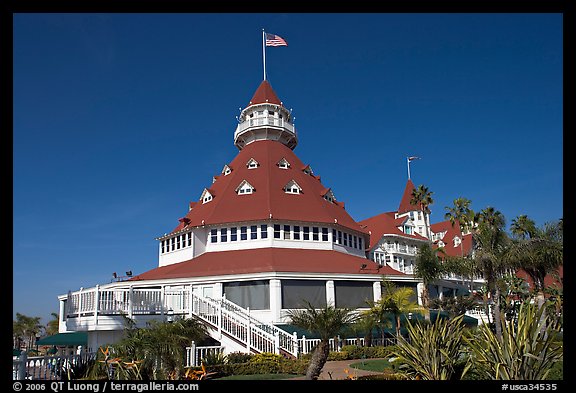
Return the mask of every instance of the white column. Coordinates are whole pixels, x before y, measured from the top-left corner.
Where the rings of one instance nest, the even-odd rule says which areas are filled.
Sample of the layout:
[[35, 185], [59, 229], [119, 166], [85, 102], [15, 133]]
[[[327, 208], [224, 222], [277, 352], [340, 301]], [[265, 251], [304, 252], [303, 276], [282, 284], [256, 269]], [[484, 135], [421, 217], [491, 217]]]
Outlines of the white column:
[[59, 305], [59, 333], [65, 332], [67, 330], [66, 327], [65, 323], [66, 309], [67, 302], [64, 300], [60, 300]]
[[[246, 346], [247, 352], [250, 353], [251, 339], [251, 329], [250, 318], [247, 318], [247, 329]], [[247, 309], [248, 316], [250, 316], [250, 309], [249, 307], [245, 308]]]
[[222, 297], [223, 293], [223, 284], [220, 282], [216, 283], [214, 283], [213, 288], [213, 295], [214, 299], [219, 299]]
[[94, 302], [95, 302], [94, 309], [94, 324], [96, 325], [98, 324], [98, 320], [99, 300], [99, 286], [98, 283], [95, 287]]
[[78, 317], [81, 317], [82, 313], [82, 308], [83, 304], [82, 299], [83, 287], [81, 287], [79, 291], [78, 298]]
[[131, 284], [129, 288], [128, 301], [128, 318], [132, 319], [133, 317], [133, 287]]
[[330, 306], [335, 306], [335, 293], [334, 282], [333, 280], [329, 280], [327, 281], [326, 282], [326, 295], [327, 305]]
[[271, 279], [269, 284], [270, 298], [270, 310], [271, 314], [272, 322], [273, 323], [281, 322], [281, 304], [282, 306], [281, 297], [281, 280], [277, 279]]
[[373, 283], [373, 298], [374, 302], [376, 302], [380, 300], [382, 296], [381, 283], [382, 282], [378, 281]]
[[193, 316], [193, 286], [191, 283], [189, 287], [188, 298], [188, 316], [191, 320]]
[[443, 295], [443, 287], [442, 285], [438, 285], [438, 297], [441, 301], [442, 300], [444, 296]]
[[165, 287], [163, 284], [161, 287], [161, 297], [160, 301], [161, 305], [160, 310], [160, 314], [163, 320], [164, 315], [165, 299]]

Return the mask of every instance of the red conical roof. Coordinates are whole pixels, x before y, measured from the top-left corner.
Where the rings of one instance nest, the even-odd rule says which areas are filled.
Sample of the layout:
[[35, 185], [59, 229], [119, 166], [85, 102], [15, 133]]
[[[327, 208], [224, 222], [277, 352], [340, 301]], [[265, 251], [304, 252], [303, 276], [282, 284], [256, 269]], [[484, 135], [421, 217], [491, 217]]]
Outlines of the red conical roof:
[[279, 99], [276, 94], [267, 80], [263, 80], [262, 82], [254, 94], [249, 104], [250, 105], [266, 103], [270, 103], [274, 104], [283, 105]]
[[[297, 221], [330, 224], [345, 227], [360, 233], [367, 233], [347, 212], [341, 203], [331, 203], [323, 198], [326, 189], [317, 176], [309, 175], [302, 170], [305, 166], [290, 148], [276, 141], [263, 140], [251, 143], [241, 150], [233, 161], [227, 165], [233, 170], [226, 176], [218, 176], [213, 184], [209, 185], [209, 191], [213, 199], [206, 203], [198, 202], [186, 215], [188, 226], [196, 226], [266, 220]], [[237, 190], [244, 180], [255, 189], [252, 194], [238, 194]], [[283, 188], [293, 181], [303, 190], [298, 194], [286, 193]], [[283, 158], [290, 164], [286, 170], [277, 165]], [[247, 163], [252, 160], [258, 162], [258, 167], [249, 170]], [[182, 221], [173, 231], [179, 231], [185, 227], [186, 223]]]
[[407, 213], [405, 212], [420, 210], [416, 205], [412, 205], [410, 202], [412, 198], [412, 191], [416, 188], [410, 178], [407, 182], [401, 201], [398, 210], [398, 214]]

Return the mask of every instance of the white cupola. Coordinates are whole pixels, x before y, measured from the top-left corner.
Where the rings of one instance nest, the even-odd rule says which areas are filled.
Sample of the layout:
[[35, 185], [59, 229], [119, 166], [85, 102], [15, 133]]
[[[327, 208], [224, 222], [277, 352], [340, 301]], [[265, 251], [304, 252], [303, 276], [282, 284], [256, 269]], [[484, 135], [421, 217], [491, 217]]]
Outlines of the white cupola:
[[268, 81], [264, 80], [259, 86], [249, 104], [241, 113], [238, 119], [239, 123], [234, 134], [234, 144], [241, 150], [249, 143], [260, 140], [272, 140], [280, 142], [293, 150], [297, 144], [297, 134], [293, 123], [293, 119], [290, 111], [286, 109], [276, 95]]

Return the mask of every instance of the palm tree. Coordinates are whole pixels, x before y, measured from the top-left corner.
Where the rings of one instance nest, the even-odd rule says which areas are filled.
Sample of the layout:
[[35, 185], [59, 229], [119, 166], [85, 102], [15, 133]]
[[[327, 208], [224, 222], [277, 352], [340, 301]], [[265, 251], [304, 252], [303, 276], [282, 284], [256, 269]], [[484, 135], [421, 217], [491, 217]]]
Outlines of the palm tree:
[[[526, 218], [521, 221], [517, 220], [512, 231], [517, 236], [506, 257], [511, 264], [515, 264], [525, 271], [529, 276], [533, 283], [539, 308], [544, 305], [545, 299], [544, 293], [546, 276], [555, 273], [563, 263], [563, 228], [560, 222], [547, 223], [541, 228], [532, 227], [529, 225], [532, 221]], [[520, 225], [527, 225], [525, 228]]]
[[421, 312], [421, 308], [416, 301], [412, 300], [414, 296], [414, 290], [408, 287], [398, 287], [390, 281], [383, 280], [384, 288], [384, 296], [379, 301], [383, 310], [392, 314], [395, 318], [396, 336], [398, 338], [401, 334], [401, 316], [413, 312]]
[[[461, 234], [467, 233], [471, 228], [473, 221], [474, 216], [474, 212], [470, 208], [471, 201], [467, 198], [459, 197], [453, 201], [453, 207], [444, 207], [447, 211], [444, 217], [450, 221], [453, 227], [458, 223]], [[463, 241], [460, 242], [461, 252], [461, 256], [464, 256], [463, 245]]]
[[429, 294], [428, 287], [435, 281], [442, 277], [444, 270], [437, 255], [438, 250], [433, 250], [430, 244], [426, 243], [420, 247], [417, 254], [415, 262], [414, 276], [421, 279], [423, 283], [422, 300], [422, 305], [425, 311], [425, 317], [426, 321], [430, 321], [429, 302]]
[[[368, 347], [372, 346], [373, 330], [379, 323], [375, 315], [371, 313], [371, 309], [369, 310], [365, 310], [361, 312], [358, 319], [352, 324], [351, 323], [350, 329], [354, 335], [354, 337], [359, 337], [361, 333], [364, 337], [364, 346]], [[370, 302], [368, 306], [373, 307], [373, 302]], [[359, 339], [357, 339], [357, 344], [359, 347]]]
[[372, 301], [365, 301], [368, 305], [369, 309], [361, 312], [360, 315], [360, 321], [364, 320], [373, 321], [375, 327], [378, 327], [381, 333], [381, 336], [383, 343], [385, 338], [387, 328], [391, 328], [392, 324], [386, 309], [385, 305], [382, 301], [382, 299], [376, 302]]
[[481, 272], [486, 283], [488, 291], [492, 298], [494, 307], [494, 320], [497, 338], [502, 339], [501, 329], [500, 306], [500, 289], [497, 283], [498, 278], [511, 271], [512, 265], [504, 259], [507, 251], [510, 241], [503, 229], [505, 224], [505, 220], [502, 213], [489, 206], [476, 215], [478, 225], [473, 234], [474, 254], [473, 259], [477, 267]]
[[23, 314], [16, 313], [16, 319], [13, 323], [13, 337], [16, 345], [20, 345], [22, 341], [26, 342], [26, 347], [29, 351], [32, 348], [35, 342], [37, 333], [40, 333], [42, 326], [40, 323], [41, 317], [29, 317]]
[[147, 328], [139, 329], [130, 324], [125, 330], [125, 337], [112, 346], [114, 355], [126, 362], [141, 361], [140, 372], [151, 379], [165, 379], [177, 377], [183, 369], [185, 356], [185, 348], [193, 341], [200, 342], [207, 337], [206, 328], [201, 321], [195, 318], [184, 318], [169, 322], [151, 321]]
[[518, 217], [513, 219], [510, 227], [512, 235], [516, 238], [524, 240], [534, 237], [536, 230], [536, 226], [533, 220], [529, 219], [527, 215], [519, 215]]
[[423, 211], [424, 215], [426, 230], [427, 238], [430, 239], [429, 218], [430, 211], [429, 206], [434, 203], [432, 196], [433, 192], [429, 191], [429, 189], [423, 185], [419, 185], [417, 188], [412, 191], [412, 197], [409, 204], [416, 205]]
[[46, 334], [50, 336], [53, 335], [57, 334], [59, 331], [59, 317], [58, 313], [52, 312], [51, 314], [52, 318], [46, 325]]
[[442, 265], [445, 273], [452, 273], [467, 279], [469, 280], [468, 287], [471, 293], [473, 289], [474, 278], [481, 274], [471, 256], [467, 256], [448, 256], [442, 261]]
[[329, 353], [329, 342], [330, 338], [337, 336], [348, 324], [353, 323], [358, 319], [357, 315], [352, 313], [351, 309], [341, 308], [336, 308], [332, 305], [328, 305], [321, 309], [317, 309], [310, 303], [306, 301], [306, 308], [302, 309], [292, 309], [287, 311], [287, 314], [290, 319], [292, 324], [319, 336], [321, 341], [314, 350], [305, 377], [308, 380], [317, 380], [327, 360]]

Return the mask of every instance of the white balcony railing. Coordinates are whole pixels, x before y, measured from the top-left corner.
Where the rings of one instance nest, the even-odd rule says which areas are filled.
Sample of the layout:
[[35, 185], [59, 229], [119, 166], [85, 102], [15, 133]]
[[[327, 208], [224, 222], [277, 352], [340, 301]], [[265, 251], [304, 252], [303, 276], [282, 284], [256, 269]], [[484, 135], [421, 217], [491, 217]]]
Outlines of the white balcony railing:
[[101, 289], [97, 287], [68, 294], [66, 314], [67, 319], [88, 317], [97, 325], [98, 319], [91, 316], [104, 315], [126, 315], [130, 317], [137, 315], [151, 315], [155, 314], [181, 316], [189, 316], [194, 315], [212, 326], [217, 333], [222, 332], [240, 342], [245, 344], [247, 351], [279, 353], [281, 350], [296, 357], [298, 349], [297, 338], [272, 324], [265, 323], [252, 317], [249, 311], [223, 298], [219, 299], [214, 299], [198, 296], [192, 293], [190, 286], [179, 289], [153, 288], [127, 288]]
[[234, 139], [240, 134], [249, 129], [253, 128], [270, 127], [280, 129], [284, 129], [290, 132], [295, 135], [297, 134], [294, 125], [284, 119], [277, 118], [266, 116], [261, 117], [255, 117], [247, 120], [239, 124], [238, 125], [234, 134]]

